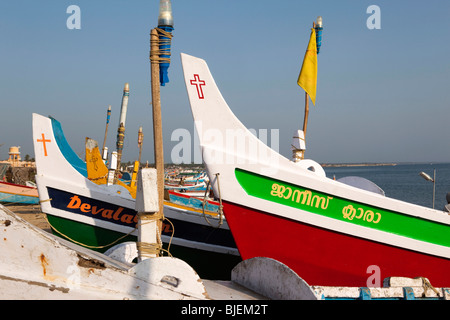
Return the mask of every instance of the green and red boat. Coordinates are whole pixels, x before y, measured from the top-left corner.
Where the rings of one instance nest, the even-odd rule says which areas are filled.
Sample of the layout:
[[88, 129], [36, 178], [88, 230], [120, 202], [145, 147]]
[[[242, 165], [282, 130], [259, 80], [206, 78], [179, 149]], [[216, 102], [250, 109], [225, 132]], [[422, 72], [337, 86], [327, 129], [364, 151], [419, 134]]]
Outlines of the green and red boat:
[[307, 159], [294, 162], [276, 152], [263, 143], [242, 124], [230, 109], [220, 92], [205, 61], [182, 53], [182, 60], [185, 82], [208, 176], [216, 178], [210, 180], [216, 195], [220, 189], [225, 216], [243, 260], [261, 256], [275, 259], [290, 267], [309, 284], [327, 286], [366, 286], [372, 270], [379, 270], [381, 279], [392, 276], [409, 277], [426, 277], [435, 286], [450, 286], [450, 216], [445, 212], [404, 202], [327, 178], [323, 169], [317, 162]]

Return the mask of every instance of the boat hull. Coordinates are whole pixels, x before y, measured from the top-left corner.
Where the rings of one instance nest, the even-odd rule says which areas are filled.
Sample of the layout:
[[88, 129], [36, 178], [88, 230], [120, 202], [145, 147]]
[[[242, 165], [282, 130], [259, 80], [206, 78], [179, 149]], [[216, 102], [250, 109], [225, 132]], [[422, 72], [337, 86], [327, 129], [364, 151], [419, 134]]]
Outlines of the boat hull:
[[[99, 197], [56, 188], [48, 186], [43, 193], [49, 199], [41, 209], [45, 212], [55, 235], [61, 236], [75, 243], [100, 252], [104, 252], [116, 244], [128, 241], [137, 242], [137, 213], [132, 206], [134, 202], [122, 202], [116, 197], [115, 201], [108, 200], [108, 196]], [[232, 268], [238, 263], [242, 261], [231, 233], [226, 223], [220, 225], [217, 217], [211, 216], [206, 219], [201, 211], [182, 205], [165, 202], [164, 207], [164, 215], [165, 219], [162, 224], [161, 237], [164, 249], [169, 250], [171, 255], [185, 261], [194, 268], [199, 275], [204, 278], [219, 279], [225, 280], [230, 278]]]
[[219, 213], [220, 203], [217, 201], [212, 200], [193, 196], [190, 196], [180, 192], [168, 191], [170, 201], [173, 203], [189, 206], [195, 208], [199, 210], [203, 210], [218, 214]]
[[39, 204], [39, 199], [38, 195], [37, 188], [13, 184], [12, 183], [0, 182], [0, 202], [3, 203], [31, 204]]
[[[185, 222], [179, 220], [171, 219], [173, 226], [167, 222], [163, 222], [163, 230], [162, 235], [163, 245], [163, 249], [168, 250], [172, 256], [187, 262], [202, 278], [206, 279], [229, 280], [231, 271], [242, 260], [240, 256], [235, 254], [237, 250], [233, 240], [229, 231], [224, 235], [220, 231], [215, 234], [208, 234], [212, 237], [205, 242], [199, 242], [200, 238], [199, 235], [205, 234], [204, 230], [206, 227], [199, 231], [198, 225], [193, 224], [189, 230], [189, 235], [182, 231], [187, 227]], [[134, 233], [130, 234], [125, 234], [122, 232], [115, 231], [110, 228], [104, 228], [70, 219], [52, 215], [47, 215], [47, 219], [52, 227], [55, 234], [64, 238], [70, 238], [72, 242], [76, 243], [96, 251], [104, 253], [114, 244], [130, 241], [137, 242], [137, 237]], [[176, 238], [172, 238], [172, 234], [173, 228], [183, 233]], [[221, 244], [222, 250], [218, 250], [218, 244]], [[119, 243], [116, 239], [120, 239]], [[223, 239], [227, 239], [226, 243]]]
[[411, 277], [411, 278], [423, 276], [429, 279], [434, 286], [442, 286], [450, 284], [450, 260], [372, 241], [288, 219], [233, 203], [224, 200], [224, 211], [229, 225], [238, 246], [239, 252], [244, 260], [256, 257], [268, 257], [279, 261], [289, 266], [309, 284], [314, 285], [337, 286], [355, 286], [364, 287], [382, 283], [383, 278], [393, 276]]

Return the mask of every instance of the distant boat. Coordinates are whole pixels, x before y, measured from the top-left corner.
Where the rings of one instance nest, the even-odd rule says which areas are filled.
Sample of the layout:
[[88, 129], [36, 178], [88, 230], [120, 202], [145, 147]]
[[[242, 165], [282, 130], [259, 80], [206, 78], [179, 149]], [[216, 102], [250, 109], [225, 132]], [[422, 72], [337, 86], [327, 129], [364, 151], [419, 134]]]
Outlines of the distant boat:
[[[101, 185], [89, 180], [86, 163], [77, 156], [67, 142], [60, 124], [57, 120], [33, 113], [33, 136], [37, 170], [36, 179], [41, 201], [41, 209], [46, 215], [51, 226], [56, 229], [55, 234], [103, 252], [110, 248], [113, 242], [120, 239], [118, 243], [137, 240], [135, 201], [128, 188], [122, 185]], [[162, 241], [166, 250], [170, 242], [170, 251], [172, 255], [186, 261], [202, 276], [206, 278], [225, 279], [229, 278], [231, 270], [241, 259], [226, 221], [219, 226], [220, 219], [217, 213], [201, 210], [184, 205], [164, 201], [164, 216], [170, 221], [164, 221], [162, 228]], [[101, 160], [99, 152], [96, 157]]]
[[212, 213], [213, 212], [217, 214], [219, 213], [220, 203], [217, 201], [209, 199], [204, 199], [204, 198], [187, 195], [179, 192], [173, 191], [168, 191], [169, 198], [171, 203], [183, 205], [194, 208], [198, 210], [205, 210]]
[[[238, 119], [230, 109], [221, 94], [205, 61], [182, 53], [182, 62], [186, 86], [197, 131], [209, 134], [208, 139], [199, 134], [203, 158], [209, 178], [220, 173], [220, 178], [211, 181], [214, 192], [220, 187], [225, 216], [232, 232], [241, 255], [244, 260], [256, 257], [267, 257], [280, 261], [292, 269], [310, 285], [365, 287], [370, 276], [384, 278], [393, 276], [410, 277], [426, 277], [435, 286], [446, 287], [450, 285], [450, 215], [446, 212], [432, 209], [389, 198], [379, 193], [366, 190], [327, 178], [323, 169], [316, 161], [306, 159], [294, 162], [282, 156], [257, 139]], [[239, 139], [239, 144], [221, 144], [210, 137], [213, 132], [222, 138], [233, 132]]]
[[164, 186], [166, 190], [173, 191], [180, 193], [186, 194], [187, 195], [199, 197], [204, 196], [207, 191], [207, 185], [203, 182], [195, 184], [169, 184], [167, 182]]
[[27, 186], [21, 185], [5, 182], [0, 182], [0, 203], [19, 204], [39, 204], [39, 198], [37, 188], [32, 186]]
[[175, 191], [186, 195], [199, 197], [204, 196], [207, 191], [207, 182], [208, 178], [205, 172], [195, 172], [188, 170], [189, 171], [184, 171], [174, 174], [165, 174], [171, 178], [166, 178], [164, 184], [164, 189], [171, 191]]

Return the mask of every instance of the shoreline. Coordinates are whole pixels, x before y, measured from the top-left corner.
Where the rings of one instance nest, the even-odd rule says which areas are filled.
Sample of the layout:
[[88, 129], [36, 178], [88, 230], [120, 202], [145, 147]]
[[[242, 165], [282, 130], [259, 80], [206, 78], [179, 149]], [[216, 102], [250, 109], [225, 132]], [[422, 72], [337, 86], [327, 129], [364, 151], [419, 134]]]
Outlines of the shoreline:
[[376, 166], [395, 166], [398, 164], [396, 163], [351, 163], [345, 164], [347, 163], [338, 164], [340, 163], [335, 164], [329, 163], [324, 163], [320, 165], [323, 167], [357, 167]]

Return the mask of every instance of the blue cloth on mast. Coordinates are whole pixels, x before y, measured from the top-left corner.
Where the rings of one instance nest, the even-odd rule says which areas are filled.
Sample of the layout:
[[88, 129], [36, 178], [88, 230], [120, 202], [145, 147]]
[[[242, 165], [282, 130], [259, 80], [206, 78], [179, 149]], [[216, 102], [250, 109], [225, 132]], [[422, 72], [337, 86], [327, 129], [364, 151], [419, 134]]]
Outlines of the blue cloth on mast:
[[[171, 43], [171, 39], [161, 34], [159, 34], [160, 42], [162, 39], [162, 43], [159, 47], [160, 51], [168, 54], [161, 54], [160, 57], [163, 58], [170, 58]], [[165, 84], [169, 82], [168, 73], [168, 69], [170, 65], [170, 62], [161, 62], [160, 65], [160, 82], [161, 86], [165, 86]], [[158, 28], [170, 33], [172, 32], [174, 28], [170, 26], [158, 26]]]

